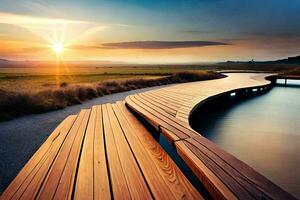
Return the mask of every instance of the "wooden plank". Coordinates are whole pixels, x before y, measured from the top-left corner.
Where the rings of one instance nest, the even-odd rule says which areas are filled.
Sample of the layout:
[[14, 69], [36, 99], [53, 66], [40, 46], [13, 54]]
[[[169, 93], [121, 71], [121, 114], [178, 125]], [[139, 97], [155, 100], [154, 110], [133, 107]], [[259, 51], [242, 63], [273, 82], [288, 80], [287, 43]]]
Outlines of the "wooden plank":
[[[148, 106], [147, 106], [140, 101], [136, 100], [135, 96], [130, 96], [128, 100], [127, 98], [126, 101], [127, 103], [128, 101], [128, 105], [134, 107], [134, 105], [137, 109], [138, 110], [143, 112], [144, 110], [144, 115], [146, 119], [151, 118], [157, 119], [156, 122], [161, 125], [158, 128], [159, 131], [162, 126], [164, 127], [168, 127], [168, 129], [173, 130], [173, 135], [168, 135], [167, 137], [172, 139], [173, 141], [176, 140], [183, 138], [187, 138], [188, 136], [183, 132], [178, 131], [180, 130], [176, 130], [176, 127], [177, 125], [173, 123], [171, 123], [171, 126], [169, 122], [171, 122], [169, 119], [159, 113], [155, 110]], [[129, 100], [129, 99], [132, 100], [132, 102], [130, 101]]]
[[50, 199], [61, 199], [70, 198], [72, 194], [75, 176], [79, 155], [81, 149], [82, 143], [89, 117], [90, 110], [82, 110], [79, 114], [64, 143], [57, 158], [50, 171], [39, 193], [37, 198], [45, 200]]
[[[170, 88], [165, 88], [161, 89], [162, 91], [167, 92], [172, 92], [172, 94], [182, 95], [184, 94], [177, 88], [175, 88], [179, 86], [180, 88], [180, 85], [175, 85], [177, 86], [168, 87]], [[184, 95], [186, 97], [193, 97], [193, 95], [185, 94]]]
[[129, 143], [137, 161], [142, 170], [155, 199], [180, 199], [184, 198], [189, 199], [200, 199], [202, 198], [198, 192], [194, 188], [189, 181], [188, 181], [174, 162], [154, 139], [151, 135], [126, 107], [124, 102], [118, 102], [117, 104], [113, 105], [114, 111], [123, 130], [125, 136]]
[[[148, 112], [153, 114], [157, 116], [160, 119], [170, 126], [171, 126], [179, 131], [174, 131], [174, 135], [175, 133], [177, 135], [179, 139], [182, 139], [193, 136], [197, 136], [199, 134], [194, 131], [190, 130], [192, 129], [186, 128], [189, 126], [184, 122], [183, 122], [168, 114], [161, 109], [152, 104], [148, 101], [141, 98], [137, 95], [134, 95], [129, 97], [130, 98], [137, 104], [141, 104], [139, 105], [144, 108], [149, 111]], [[166, 125], [161, 124], [161, 125], [170, 130], [172, 130], [171, 128], [166, 126]], [[131, 106], [130, 104], [127, 105]]]
[[153, 96], [146, 93], [142, 93], [139, 95], [146, 97], [144, 98], [148, 98], [152, 100], [153, 100], [153, 101], [163, 105], [167, 107], [170, 107], [168, 108], [174, 110], [175, 113], [176, 111], [180, 106], [180, 104], [178, 103], [175, 104], [167, 100], [165, 100], [159, 97], [160, 96], [154, 96], [153, 94]]
[[112, 109], [112, 104], [107, 104], [102, 106], [104, 111], [103, 115], [104, 125], [105, 138], [107, 146], [108, 161], [108, 165], [109, 165], [112, 184], [113, 195], [115, 199], [124, 199], [128, 198], [139, 199], [151, 199], [152, 197], [144, 178], [141, 172], [124, 135], [116, 117]]
[[[158, 96], [154, 96], [154, 95], [152, 96], [148, 94], [143, 96], [146, 98], [151, 99], [156, 102], [160, 104], [168, 107], [173, 110], [174, 110], [175, 114], [176, 112], [180, 107], [183, 104], [178, 102], [176, 103], [172, 102], [173, 100], [174, 99], [170, 100], [167, 100], [162, 98]], [[143, 93], [139, 94], [142, 95], [143, 95]]]
[[98, 198], [109, 199], [110, 197], [110, 192], [108, 176], [105, 154], [103, 135], [102, 120], [101, 106], [94, 106], [92, 109], [89, 121], [87, 128], [80, 159], [79, 166], [77, 173], [76, 185], [74, 193], [74, 199], [100, 199]]
[[175, 93], [175, 92], [171, 90], [166, 90], [169, 92], [164, 91], [158, 92], [161, 96], [170, 97], [174, 98], [175, 99], [177, 98], [184, 102], [190, 99], [191, 97], [192, 96], [187, 96], [183, 94], [177, 93]]
[[[226, 187], [230, 189], [234, 195], [242, 199], [251, 199], [260, 198], [258, 197], [254, 197], [257, 192], [256, 190], [253, 190], [247, 181], [243, 180], [245, 177], [242, 176], [230, 166], [216, 155], [214, 154], [208, 149], [204, 146], [196, 145], [194, 140], [190, 138], [186, 140], [185, 139], [184, 143], [188, 150], [186, 154], [190, 154], [191, 152], [200, 160], [204, 163], [205, 163], [206, 167], [218, 177], [226, 186]], [[183, 151], [182, 149], [182, 153], [184, 153]], [[186, 163], [190, 163], [192, 162], [188, 162]]]
[[59, 154], [59, 151], [70, 129], [70, 128], [61, 133], [61, 136], [63, 137], [58, 137], [56, 142], [58, 145], [58, 146], [54, 144], [53, 147], [49, 153], [49, 154], [37, 172], [32, 178], [32, 179], [24, 192], [23, 192], [21, 197], [20, 198], [16, 197], [16, 199], [25, 199], [23, 200], [31, 199], [35, 198], [42, 184], [45, 179], [48, 172], [51, 168], [55, 159], [56, 159]]
[[184, 122], [188, 124], [188, 117], [183, 116], [179, 115], [176, 115], [176, 118], [179, 120]]
[[33, 198], [40, 186], [45, 177], [48, 170], [51, 166], [51, 164], [57, 155], [58, 152], [76, 117], [77, 116], [73, 115], [68, 117], [52, 132], [48, 138], [42, 145], [39, 149], [26, 164], [16, 177], [4, 192], [0, 198], [1, 199], [19, 199], [22, 195], [26, 197], [29, 193], [30, 194], [29, 198]]
[[[194, 172], [201, 179], [213, 180], [210, 173], [212, 173], [221, 180], [227, 188], [229, 188], [235, 196], [242, 199], [251, 199], [248, 197], [250, 193], [253, 199], [294, 199], [295, 198], [258, 173], [250, 167], [238, 159], [222, 150], [214, 144], [205, 138], [201, 137], [201, 142], [198, 143], [200, 136], [198, 138], [197, 142], [194, 138], [190, 138], [175, 143], [177, 151]], [[206, 182], [208, 190], [212, 193], [213, 191], [217, 191], [219, 186], [215, 183]], [[204, 163], [211, 172], [206, 175], [203, 167], [198, 167], [201, 166], [201, 163]], [[218, 187], [212, 187], [213, 184]], [[224, 172], [221, 172], [222, 169]], [[240, 186], [237, 185], [237, 182]]]
[[74, 193], [74, 198], [77, 199], [83, 198], [92, 199], [95, 197], [93, 196], [94, 190], [94, 170], [93, 166], [94, 154], [93, 144], [94, 140], [94, 132], [95, 126], [96, 110], [92, 109], [86, 131], [86, 133], [83, 144], [80, 159], [79, 165], [77, 173], [76, 185]]
[[113, 197], [117, 199], [122, 197], [125, 199], [129, 199], [130, 197], [130, 192], [127, 185], [125, 176], [122, 168], [114, 139], [114, 138], [108, 112], [107, 110], [107, 106], [102, 106], [103, 122], [103, 127], [105, 131], [104, 137], [105, 139], [107, 156], [108, 164], [107, 162], [110, 172], [111, 184], [113, 195]]
[[[140, 106], [141, 106], [147, 110], [151, 113], [155, 114], [155, 115], [163, 121], [167, 123], [180, 130], [181, 126], [180, 124], [176, 123], [176, 119], [174, 122], [175, 117], [167, 113], [162, 109], [153, 104], [151, 100], [150, 102], [149, 100], [144, 98], [139, 95], [136, 95], [132, 96], [132, 98], [135, 102], [140, 104]], [[182, 136], [185, 137], [185, 136], [184, 132]], [[179, 138], [181, 138], [180, 136]]]
[[142, 103], [143, 107], [148, 108], [146, 109], [151, 109], [151, 113], [152, 112], [154, 111], [157, 115], [161, 116], [161, 119], [166, 119], [163, 121], [170, 122], [168, 123], [173, 124], [174, 122], [174, 126], [178, 128], [178, 129], [185, 128], [186, 128], [186, 124], [177, 120], [174, 116], [167, 114], [169, 113], [164, 112], [164, 110], [154, 104], [153, 103], [153, 102], [148, 99], [144, 98], [140, 95], [139, 94], [137, 95], [133, 95], [134, 98], [141, 103]]
[[174, 107], [178, 107], [183, 104], [186, 100], [180, 100], [179, 98], [171, 97], [173, 96], [168, 96], [168, 97], [164, 95], [159, 95], [154, 93], [150, 93], [146, 92], [147, 93], [143, 93], [147, 95], [147, 96], [151, 96], [155, 98], [156, 98], [165, 102], [167, 102], [171, 105], [176, 106]]
[[[293, 199], [295, 198], [285, 191], [257, 172], [252, 168], [243, 162], [232, 155], [223, 150], [215, 144], [209, 140], [201, 136], [194, 138], [190, 138], [186, 140], [191, 144], [198, 149], [203, 149], [208, 156], [212, 157], [216, 157], [214, 156], [220, 157], [214, 159], [219, 165], [223, 167], [226, 172], [228, 173], [254, 196], [258, 199], [262, 198], [267, 199]], [[197, 154], [196, 152], [193, 153]]]
[[194, 153], [190, 151], [188, 147], [186, 146], [185, 141], [176, 141], [175, 144], [177, 151], [180, 156], [191, 169], [195, 174], [201, 181], [205, 186], [208, 191], [209, 191], [211, 196], [215, 199], [238, 199], [226, 186], [213, 172], [206, 167], [205, 163], [198, 159]]
[[178, 116], [183, 118], [188, 119], [189, 113], [177, 112], [176, 117]]
[[106, 161], [106, 156], [105, 151], [106, 151], [104, 143], [103, 120], [102, 106], [96, 106], [94, 109], [96, 108], [96, 113], [94, 144], [93, 143], [94, 149], [94, 199], [110, 199], [111, 197], [109, 181], [108, 168]]
[[176, 91], [174, 90], [170, 90], [166, 93], [167, 92], [163, 92], [160, 94], [166, 97], [171, 97], [173, 99], [178, 99], [183, 102], [187, 101], [193, 97], [191, 96], [189, 96], [182, 93], [176, 93]]
[[178, 112], [180, 112], [188, 114], [191, 112], [192, 108], [193, 107], [185, 104], [181, 106], [177, 111]]
[[152, 98], [148, 96], [144, 96], [142, 93], [140, 96], [141, 98], [151, 100], [151, 103], [156, 106], [160, 108], [161, 109], [162, 109], [169, 114], [175, 117], [176, 113], [176, 111], [177, 109], [169, 105], [168, 107], [166, 104], [166, 103], [158, 101], [157, 100]]

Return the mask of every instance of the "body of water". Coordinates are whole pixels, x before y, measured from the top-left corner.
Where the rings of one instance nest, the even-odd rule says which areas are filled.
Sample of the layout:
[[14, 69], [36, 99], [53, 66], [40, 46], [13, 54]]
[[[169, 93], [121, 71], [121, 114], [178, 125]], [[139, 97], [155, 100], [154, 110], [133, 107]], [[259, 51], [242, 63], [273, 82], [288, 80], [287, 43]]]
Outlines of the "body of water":
[[242, 99], [233, 96], [226, 104], [217, 101], [210, 105], [210, 109], [202, 110], [201, 107], [193, 113], [191, 124], [194, 129], [221, 147], [246, 163], [278, 185], [298, 198], [300, 198], [300, 101], [300, 86], [295, 86], [291, 87], [277, 86], [264, 94]]

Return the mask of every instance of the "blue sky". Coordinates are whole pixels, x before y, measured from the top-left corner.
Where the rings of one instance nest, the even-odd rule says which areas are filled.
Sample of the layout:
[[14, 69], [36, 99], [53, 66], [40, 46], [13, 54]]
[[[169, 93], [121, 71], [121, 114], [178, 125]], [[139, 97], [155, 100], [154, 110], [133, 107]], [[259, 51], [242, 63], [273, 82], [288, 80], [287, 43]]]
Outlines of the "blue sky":
[[[247, 1], [235, 0], [155, 0], [148, 1], [144, 0], [131, 0], [127, 1], [117, 0], [33, 0], [29, 1], [25, 0], [0, 0], [0, 12], [21, 15], [49, 18], [60, 18], [72, 20], [79, 20], [97, 23], [109, 28], [97, 35], [93, 36], [93, 41], [85, 45], [101, 45], [102, 43], [146, 41], [202, 41], [217, 42], [229, 44], [226, 48], [219, 52], [220, 47], [216, 46], [218, 52], [218, 56], [212, 56], [211, 48], [207, 50], [209, 59], [205, 59], [203, 48], [208, 48], [200, 46], [198, 53], [202, 60], [213, 60], [240, 59], [245, 60], [254, 58], [261, 60], [300, 54], [300, 0], [251, 0]], [[7, 24], [1, 24], [0, 29], [4, 34], [9, 29]], [[193, 62], [197, 56], [194, 48], [193, 51]], [[243, 48], [242, 55], [238, 55], [239, 50]], [[148, 55], [156, 54], [153, 49]]]

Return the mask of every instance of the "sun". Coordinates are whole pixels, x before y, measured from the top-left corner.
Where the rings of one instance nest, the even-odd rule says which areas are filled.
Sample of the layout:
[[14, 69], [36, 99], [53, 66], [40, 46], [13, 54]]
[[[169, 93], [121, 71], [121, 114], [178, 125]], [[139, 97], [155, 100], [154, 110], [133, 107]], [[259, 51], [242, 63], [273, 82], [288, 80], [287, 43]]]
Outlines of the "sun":
[[61, 54], [62, 53], [64, 49], [64, 45], [63, 44], [59, 42], [54, 42], [56, 43], [53, 43], [52, 47], [53, 51], [57, 54]]

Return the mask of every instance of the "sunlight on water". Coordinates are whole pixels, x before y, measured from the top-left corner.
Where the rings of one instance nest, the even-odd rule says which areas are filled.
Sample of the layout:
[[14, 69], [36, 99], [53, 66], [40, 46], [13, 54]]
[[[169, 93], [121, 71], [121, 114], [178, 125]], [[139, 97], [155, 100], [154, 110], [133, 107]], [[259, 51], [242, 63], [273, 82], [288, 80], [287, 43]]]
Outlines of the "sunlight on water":
[[274, 88], [269, 92], [263, 95], [240, 101], [233, 101], [228, 105], [206, 114], [206, 119], [196, 116], [197, 125], [193, 128], [226, 150], [245, 162], [283, 188], [299, 198], [300, 196], [300, 173], [299, 173], [300, 159], [300, 87], [285, 87], [279, 86]]

